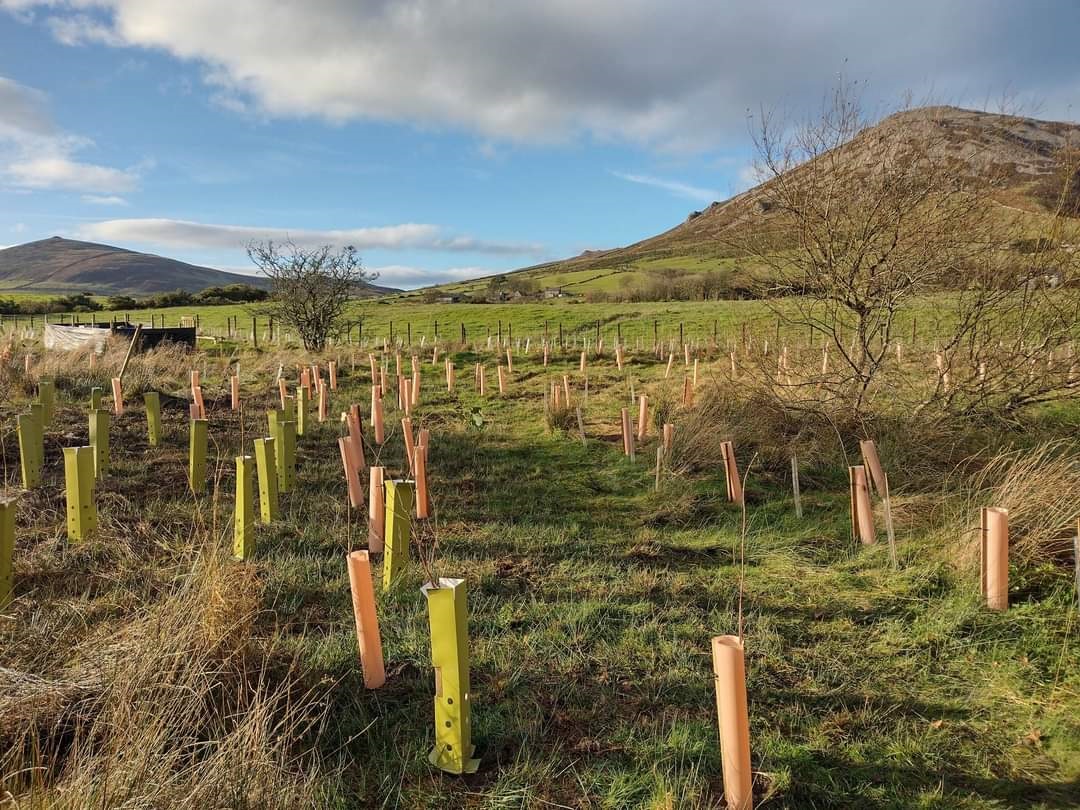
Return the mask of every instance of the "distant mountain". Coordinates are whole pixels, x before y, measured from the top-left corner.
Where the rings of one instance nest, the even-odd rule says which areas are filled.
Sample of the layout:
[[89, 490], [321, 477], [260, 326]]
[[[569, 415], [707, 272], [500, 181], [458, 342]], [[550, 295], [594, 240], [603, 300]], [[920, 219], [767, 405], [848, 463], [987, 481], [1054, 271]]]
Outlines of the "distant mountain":
[[[989, 199], [1001, 209], [1014, 211], [1038, 221], [1054, 208], [1062, 188], [1062, 150], [1080, 146], [1080, 125], [942, 106], [911, 109], [892, 115], [858, 133], [845, 148], [845, 159], [858, 165], [869, 160], [882, 140], [896, 142], [898, 134], [902, 139], [933, 144], [938, 153], [933, 156], [958, 166], [964, 174], [1004, 178]], [[560, 287], [570, 294], [617, 290], [622, 285], [644, 282], [656, 274], [689, 273], [712, 269], [736, 277], [742, 273], [746, 258], [737, 247], [738, 236], [770, 224], [770, 181], [724, 201], [715, 202], [703, 210], [691, 212], [683, 222], [668, 230], [625, 247], [586, 251], [575, 257], [520, 269], [509, 275], [534, 279], [541, 287]], [[486, 287], [487, 278], [445, 286], [462, 291]], [[1076, 174], [1071, 191], [1075, 204], [1080, 204], [1080, 174]], [[790, 170], [796, 175], [811, 168], [805, 164]]]
[[[24, 292], [58, 294], [81, 292], [108, 295], [117, 294], [144, 295], [177, 290], [196, 292], [212, 286], [243, 284], [268, 288], [270, 283], [265, 277], [243, 275], [190, 264], [173, 259], [111, 246], [53, 237], [0, 250], [0, 292]], [[396, 291], [389, 288], [368, 286], [364, 292], [373, 295]]]

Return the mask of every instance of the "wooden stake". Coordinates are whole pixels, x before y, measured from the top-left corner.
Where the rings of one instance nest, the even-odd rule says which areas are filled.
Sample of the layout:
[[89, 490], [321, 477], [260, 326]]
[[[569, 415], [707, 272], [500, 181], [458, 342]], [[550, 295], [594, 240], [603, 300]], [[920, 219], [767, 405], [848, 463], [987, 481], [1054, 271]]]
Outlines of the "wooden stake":
[[882, 467], [875, 442], [869, 439], [860, 441], [860, 449], [865, 466], [869, 471], [871, 481], [878, 495], [882, 499], [891, 564], [894, 569], [898, 568], [898, 562], [891, 510], [891, 502], [887, 476]]
[[791, 458], [791, 465], [793, 494], [796, 517], [800, 519], [803, 517], [799, 477], [799, 468], [797, 455], [793, 454]]
[[988, 608], [997, 611], [1008, 610], [1008, 575], [1009, 551], [1008, 510], [996, 507], [984, 507], [981, 511], [981, 589]]
[[414, 459], [415, 453], [415, 444], [412, 429], [412, 423], [411, 418], [406, 417], [401, 420], [401, 424], [405, 448], [410, 471], [415, 469]]
[[371, 419], [376, 445], [382, 446], [385, 440], [382, 395], [382, 387], [377, 385], [372, 387], [371, 414]]
[[865, 467], [861, 465], [849, 467], [850, 496], [852, 533], [853, 537], [865, 545], [876, 543], [876, 535]]
[[368, 548], [372, 553], [382, 552], [384, 545], [384, 495], [383, 490], [384, 468], [380, 466], [371, 466], [370, 470], [369, 483], [369, 502], [368, 519], [369, 523]]
[[0, 501], [0, 610], [5, 610], [14, 598], [13, 575], [13, 561], [15, 534], [15, 518], [17, 499], [13, 497]]
[[741, 505], [744, 504], [744, 494], [738, 469], [732, 441], [721, 442], [721, 449], [726, 478], [727, 492], [730, 501]]
[[428, 486], [426, 466], [426, 447], [423, 443], [415, 445], [414, 463], [416, 491], [416, 514], [418, 519], [425, 519], [430, 518]]
[[124, 408], [124, 402], [120, 377], [116, 377], [111, 380], [114, 405], [114, 414], [118, 416], [123, 414]]

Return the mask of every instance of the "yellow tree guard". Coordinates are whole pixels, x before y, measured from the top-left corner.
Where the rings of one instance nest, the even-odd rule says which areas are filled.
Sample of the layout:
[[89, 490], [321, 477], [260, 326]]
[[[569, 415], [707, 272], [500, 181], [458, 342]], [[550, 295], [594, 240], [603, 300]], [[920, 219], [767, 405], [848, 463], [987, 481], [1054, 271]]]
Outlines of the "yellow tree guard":
[[28, 490], [40, 486], [44, 454], [42, 425], [38, 414], [32, 412], [18, 415], [17, 420], [18, 439], [20, 451], [20, 464], [23, 488]]
[[55, 392], [54, 383], [50, 380], [41, 380], [38, 384], [38, 400], [42, 406], [42, 421], [43, 427], [51, 425], [55, 409]]
[[158, 392], [148, 392], [144, 394], [144, 404], [146, 412], [148, 433], [148, 440], [151, 447], [159, 446], [161, 435], [160, 404], [160, 396]]
[[236, 456], [236, 480], [234, 518], [234, 557], [239, 560], [247, 560], [253, 556], [255, 549], [253, 472], [255, 463], [251, 456]]
[[301, 436], [305, 435], [307, 424], [307, 416], [309, 395], [308, 390], [303, 386], [296, 388], [295, 404], [296, 408], [295, 421], [296, 436]]
[[89, 443], [94, 452], [94, 474], [96, 478], [102, 477], [109, 466], [109, 438], [110, 416], [108, 411], [102, 409], [89, 412]]
[[15, 519], [17, 499], [9, 498], [0, 501], [0, 610], [4, 610], [13, 598], [13, 564], [15, 525]]
[[65, 477], [68, 535], [70, 541], [81, 541], [89, 538], [97, 526], [97, 512], [93, 497], [94, 493], [94, 455], [93, 448], [89, 446], [64, 448]]
[[393, 583], [409, 562], [409, 544], [411, 532], [411, 514], [414, 503], [414, 489], [413, 482], [404, 480], [386, 480], [384, 484], [386, 496], [385, 505], [383, 583], [384, 590], [389, 589]]
[[455, 774], [475, 773], [479, 766], [479, 759], [473, 758], [475, 747], [471, 741], [469, 662], [466, 593], [464, 579], [441, 578], [437, 587], [426, 585], [423, 589], [427, 597], [435, 684], [434, 710], [435, 718], [435, 744], [429, 755], [429, 762], [444, 771]]
[[202, 494], [206, 492], [208, 430], [208, 422], [204, 419], [191, 419], [189, 437], [189, 487], [194, 494]]
[[255, 439], [255, 454], [259, 489], [260, 517], [262, 524], [269, 524], [278, 518], [278, 477], [276, 465], [275, 439], [271, 437]]

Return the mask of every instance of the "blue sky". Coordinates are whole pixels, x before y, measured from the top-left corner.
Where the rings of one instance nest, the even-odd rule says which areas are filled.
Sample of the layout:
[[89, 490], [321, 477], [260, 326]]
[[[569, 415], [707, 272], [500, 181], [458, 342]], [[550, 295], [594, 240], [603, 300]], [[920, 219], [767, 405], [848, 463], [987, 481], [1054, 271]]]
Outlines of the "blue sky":
[[531, 2], [274, 2], [270, 0], [0, 0], [0, 246], [59, 234], [159, 253], [210, 266], [251, 272], [243, 248], [249, 240], [289, 235], [304, 243], [354, 244], [385, 284], [410, 287], [504, 270], [645, 238], [680, 222], [689, 212], [744, 189], [752, 174], [751, 115], [765, 106], [796, 117], [815, 104], [840, 73], [864, 83], [867, 106], [885, 111], [900, 104], [906, 90], [918, 98], [990, 109], [1003, 101], [1039, 117], [1075, 120], [1080, 91], [1080, 53], [1072, 40], [1080, 25], [1080, 4], [1065, 2], [760, 3], [612, 0]]

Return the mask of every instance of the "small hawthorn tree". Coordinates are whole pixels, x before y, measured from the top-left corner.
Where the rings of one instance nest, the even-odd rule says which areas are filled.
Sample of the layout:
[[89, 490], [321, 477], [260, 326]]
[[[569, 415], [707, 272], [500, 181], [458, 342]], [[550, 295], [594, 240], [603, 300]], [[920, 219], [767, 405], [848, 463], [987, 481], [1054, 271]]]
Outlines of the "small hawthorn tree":
[[249, 258], [271, 282], [271, 300], [264, 310], [281, 323], [295, 329], [307, 350], [317, 352], [325, 349], [328, 339], [339, 334], [347, 323], [346, 315], [348, 303], [361, 286], [376, 279], [378, 274], [365, 271], [355, 247], [346, 246], [338, 250], [329, 245], [312, 248], [302, 248], [290, 240], [284, 243], [266, 242], [252, 242], [247, 249]]

